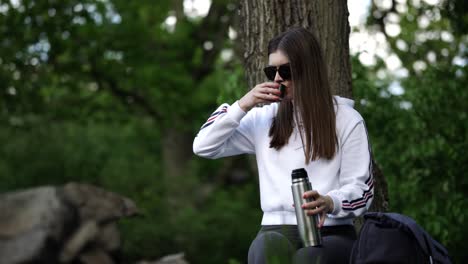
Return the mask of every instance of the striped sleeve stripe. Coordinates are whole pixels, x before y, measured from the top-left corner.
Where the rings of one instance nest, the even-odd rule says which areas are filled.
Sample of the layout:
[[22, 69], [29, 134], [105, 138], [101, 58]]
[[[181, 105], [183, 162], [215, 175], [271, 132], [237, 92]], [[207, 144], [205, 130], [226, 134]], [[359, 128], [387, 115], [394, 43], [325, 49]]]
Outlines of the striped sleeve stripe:
[[211, 117], [215, 116], [223, 112], [226, 112], [227, 106], [223, 106], [223, 108], [221, 110], [217, 111], [216, 111], [209, 116]]
[[354, 210], [362, 207], [366, 204], [369, 199], [373, 197], [372, 189], [373, 187], [373, 181], [371, 177], [370, 176], [370, 180], [367, 181], [368, 185], [369, 188], [365, 191], [363, 193], [362, 197], [351, 201], [346, 200], [342, 201], [342, 206], [343, 210]]
[[209, 126], [214, 123], [215, 120], [220, 116], [225, 113], [227, 113], [227, 106], [223, 106], [219, 111], [216, 111], [212, 114], [210, 116], [203, 126], [200, 128], [203, 129]]
[[353, 204], [351, 207], [346, 207], [344, 206], [342, 207], [344, 211], [350, 211], [357, 210], [357, 209], [365, 207], [368, 200], [369, 199], [373, 197], [373, 194], [369, 194], [371, 195], [367, 196], [366, 200], [362, 201], [358, 203]]
[[373, 197], [373, 193], [371, 192], [366, 192], [368, 193], [364, 194], [363, 198], [357, 199], [347, 203], [344, 200], [342, 206], [343, 210], [354, 210], [365, 206], [368, 200]]

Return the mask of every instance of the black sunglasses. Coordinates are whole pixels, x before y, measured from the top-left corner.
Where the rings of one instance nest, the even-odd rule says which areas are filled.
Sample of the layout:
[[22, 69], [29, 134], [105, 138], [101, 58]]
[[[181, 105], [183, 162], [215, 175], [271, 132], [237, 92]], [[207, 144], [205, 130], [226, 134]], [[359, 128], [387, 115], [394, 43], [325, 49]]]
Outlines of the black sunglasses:
[[276, 74], [277, 71], [283, 80], [290, 80], [291, 78], [291, 69], [289, 63], [278, 66], [270, 66], [266, 67], [263, 69], [266, 76], [270, 81], [274, 81]]

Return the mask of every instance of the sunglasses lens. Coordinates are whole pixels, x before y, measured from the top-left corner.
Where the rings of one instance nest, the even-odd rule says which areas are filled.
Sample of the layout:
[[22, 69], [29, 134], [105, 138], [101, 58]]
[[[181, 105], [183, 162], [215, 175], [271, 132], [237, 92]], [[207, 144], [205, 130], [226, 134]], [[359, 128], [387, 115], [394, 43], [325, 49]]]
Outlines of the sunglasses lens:
[[281, 65], [278, 70], [280, 76], [285, 80], [290, 80], [291, 78], [291, 73], [290, 66], [288, 65]]
[[291, 78], [291, 70], [289, 65], [282, 65], [278, 67], [278, 68], [274, 66], [269, 66], [264, 68], [264, 71], [266, 76], [269, 80], [274, 81], [276, 74], [277, 70], [282, 79], [285, 80], [290, 80]]
[[266, 76], [270, 81], [274, 81], [276, 73], [276, 67], [272, 66], [269, 66], [264, 68], [264, 72]]

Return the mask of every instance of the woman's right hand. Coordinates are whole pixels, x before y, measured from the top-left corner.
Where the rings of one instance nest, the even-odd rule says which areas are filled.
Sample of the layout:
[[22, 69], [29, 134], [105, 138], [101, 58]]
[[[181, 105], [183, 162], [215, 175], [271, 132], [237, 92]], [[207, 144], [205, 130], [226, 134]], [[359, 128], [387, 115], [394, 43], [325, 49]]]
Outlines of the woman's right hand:
[[243, 111], [247, 112], [251, 109], [256, 105], [260, 103], [270, 103], [280, 101], [280, 93], [279, 88], [280, 84], [273, 82], [266, 82], [257, 85], [246, 94], [238, 101], [239, 105]]

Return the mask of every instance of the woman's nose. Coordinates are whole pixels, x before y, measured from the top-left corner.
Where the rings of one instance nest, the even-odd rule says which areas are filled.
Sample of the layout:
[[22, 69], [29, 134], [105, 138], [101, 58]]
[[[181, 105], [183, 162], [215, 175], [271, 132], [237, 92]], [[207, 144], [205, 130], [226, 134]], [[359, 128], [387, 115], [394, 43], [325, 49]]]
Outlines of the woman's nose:
[[279, 76], [279, 71], [276, 71], [276, 74], [274, 80], [276, 82], [280, 82], [284, 81], [280, 75]]

